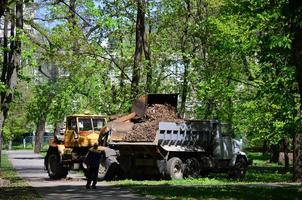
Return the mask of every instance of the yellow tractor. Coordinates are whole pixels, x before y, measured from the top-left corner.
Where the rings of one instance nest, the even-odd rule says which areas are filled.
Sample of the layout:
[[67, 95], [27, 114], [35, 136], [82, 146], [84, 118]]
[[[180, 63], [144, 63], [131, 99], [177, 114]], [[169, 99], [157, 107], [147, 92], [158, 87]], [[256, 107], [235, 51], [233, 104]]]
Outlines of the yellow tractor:
[[54, 138], [50, 139], [47, 154], [44, 160], [44, 164], [50, 178], [55, 179], [65, 178], [67, 175], [69, 170], [83, 170], [84, 174], [87, 175], [85, 165], [83, 162], [86, 155], [88, 151], [94, 144], [99, 142], [102, 136], [101, 131], [107, 121], [106, 117], [97, 115], [83, 114], [77, 114], [66, 117], [66, 121], [65, 130], [62, 131], [63, 135], [54, 135]]

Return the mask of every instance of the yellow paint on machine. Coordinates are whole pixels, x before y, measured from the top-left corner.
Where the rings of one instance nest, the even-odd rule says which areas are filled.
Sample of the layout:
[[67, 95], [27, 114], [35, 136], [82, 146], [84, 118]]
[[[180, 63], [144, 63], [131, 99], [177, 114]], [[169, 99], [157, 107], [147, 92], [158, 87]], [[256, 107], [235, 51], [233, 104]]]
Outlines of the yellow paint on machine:
[[91, 146], [95, 143], [98, 143], [99, 134], [97, 134], [93, 132], [94, 133], [91, 133], [86, 136], [79, 136], [78, 141], [78, 146], [82, 147], [86, 147]]
[[74, 131], [72, 130], [67, 130], [65, 134], [64, 143], [65, 147], [76, 147], [74, 146], [81, 147], [88, 147], [93, 145], [93, 144], [98, 142], [99, 134], [100, 133], [97, 133], [93, 132], [87, 135], [78, 135], [76, 136]]

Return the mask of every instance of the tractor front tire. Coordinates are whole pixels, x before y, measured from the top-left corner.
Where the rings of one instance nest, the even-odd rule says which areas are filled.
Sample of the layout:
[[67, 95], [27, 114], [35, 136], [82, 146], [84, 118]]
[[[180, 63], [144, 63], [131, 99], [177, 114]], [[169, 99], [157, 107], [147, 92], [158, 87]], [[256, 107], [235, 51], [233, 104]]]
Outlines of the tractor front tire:
[[58, 153], [50, 153], [47, 157], [47, 168], [48, 174], [51, 179], [57, 179], [66, 178], [66, 177], [68, 173], [68, 169], [63, 167], [62, 163], [59, 161], [61, 161], [60, 157]]

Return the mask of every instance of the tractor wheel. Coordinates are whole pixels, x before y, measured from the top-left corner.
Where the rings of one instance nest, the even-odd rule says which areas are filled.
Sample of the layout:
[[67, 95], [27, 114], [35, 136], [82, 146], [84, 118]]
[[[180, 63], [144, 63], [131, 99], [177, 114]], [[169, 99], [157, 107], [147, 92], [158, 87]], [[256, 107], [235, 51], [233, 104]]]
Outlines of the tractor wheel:
[[245, 159], [242, 157], [238, 157], [236, 160], [234, 167], [230, 170], [229, 174], [230, 178], [237, 179], [242, 179], [245, 175], [247, 167], [247, 163]]
[[170, 158], [167, 162], [167, 172], [168, 176], [172, 179], [182, 179], [183, 177], [183, 162], [177, 157], [174, 157]]
[[198, 160], [196, 158], [192, 157], [193, 158], [189, 158], [185, 161], [184, 176], [187, 178], [195, 178], [199, 177], [200, 173], [200, 164]]
[[47, 169], [49, 176], [51, 179], [55, 179], [66, 178], [67, 174], [68, 174], [68, 170], [67, 169], [63, 167], [62, 163], [60, 163], [60, 158], [58, 154], [56, 153], [50, 153], [52, 154], [48, 155], [47, 162]]

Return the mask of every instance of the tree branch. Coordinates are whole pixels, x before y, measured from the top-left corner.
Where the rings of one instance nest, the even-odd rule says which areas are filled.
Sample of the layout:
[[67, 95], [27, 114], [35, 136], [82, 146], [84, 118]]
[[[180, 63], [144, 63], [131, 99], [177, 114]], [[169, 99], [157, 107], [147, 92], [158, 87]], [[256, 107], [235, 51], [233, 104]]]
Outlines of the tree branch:
[[46, 78], [51, 79], [51, 77], [45, 73], [42, 69], [42, 66], [39, 66], [38, 69], [39, 72], [46, 77]]
[[61, 2], [65, 5], [73, 12], [83, 21], [87, 24], [85, 25], [92, 26], [90, 23], [79, 14], [75, 11], [77, 10], [75, 10], [63, 0], [59, 1]]
[[228, 77], [228, 79], [236, 82], [242, 83], [246, 85], [249, 85], [254, 87], [258, 87], [259, 85], [254, 84], [241, 80], [230, 77]]
[[50, 47], [52, 46], [52, 43], [47, 34], [41, 27], [38, 27], [40, 26], [32, 21], [34, 20], [24, 20], [25, 23], [29, 25], [34, 29], [40, 33], [47, 41]]

